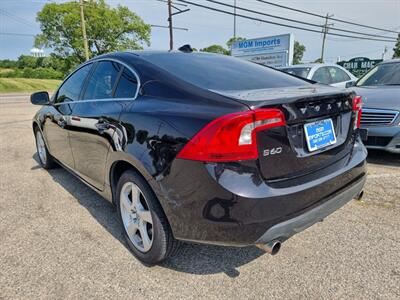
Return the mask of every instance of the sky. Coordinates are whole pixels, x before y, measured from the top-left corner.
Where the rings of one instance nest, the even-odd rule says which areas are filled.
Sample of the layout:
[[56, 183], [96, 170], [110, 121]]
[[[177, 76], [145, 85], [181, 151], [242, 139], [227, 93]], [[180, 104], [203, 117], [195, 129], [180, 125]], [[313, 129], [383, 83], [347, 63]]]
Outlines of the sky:
[[[324, 15], [333, 14], [336, 18], [381, 28], [400, 31], [400, 0], [278, 0], [272, 1], [279, 4]], [[28, 54], [33, 45], [34, 37], [25, 35], [40, 33], [39, 25], [35, 20], [37, 12], [48, 2], [66, 2], [61, 0], [0, 0], [0, 59], [15, 59], [22, 54]], [[174, 37], [175, 48], [187, 43], [196, 48], [202, 48], [214, 44], [226, 45], [226, 41], [233, 36], [233, 16], [225, 15], [189, 5], [190, 12], [177, 15], [173, 18], [174, 26], [188, 28], [188, 31], [174, 30]], [[303, 62], [310, 62], [320, 57], [322, 40], [322, 34], [309, 32], [244, 19], [237, 17], [237, 36], [249, 38], [265, 37], [279, 34], [293, 33], [296, 40], [305, 45], [306, 51], [303, 57]], [[373, 59], [381, 58], [383, 50], [387, 47], [385, 58], [392, 58], [394, 43], [378, 41], [366, 41], [334, 36], [328, 36], [326, 41], [325, 60], [329, 62], [335, 62], [339, 59], [344, 60], [359, 56], [364, 56]], [[142, 18], [146, 23], [167, 26], [167, 4], [161, 0], [105, 0], [112, 6], [122, 5], [128, 7]], [[320, 18], [299, 13], [268, 5], [255, 0], [237, 0], [237, 5], [265, 13], [291, 18], [313, 23], [321, 24], [325, 21]], [[166, 50], [169, 46], [168, 29], [153, 27], [151, 37], [151, 49]], [[374, 34], [389, 36], [397, 36], [395, 34], [344, 24], [336, 21], [332, 21], [334, 28], [338, 28]], [[191, 1], [214, 7], [219, 7], [204, 0], [191, 0]], [[234, 0], [218, 0], [225, 3], [233, 4]], [[283, 22], [266, 17], [261, 17], [272, 21]], [[225, 10], [230, 9], [219, 6]]]

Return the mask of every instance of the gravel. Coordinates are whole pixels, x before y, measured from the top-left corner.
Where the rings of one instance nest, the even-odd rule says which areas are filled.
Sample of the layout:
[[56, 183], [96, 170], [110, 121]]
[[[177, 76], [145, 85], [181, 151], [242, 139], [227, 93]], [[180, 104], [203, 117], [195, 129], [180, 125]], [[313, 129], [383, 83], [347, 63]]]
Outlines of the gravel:
[[234, 248], [186, 244], [180, 254], [162, 265], [149, 268], [142, 265], [131, 255], [123, 239], [113, 206], [61, 168], [49, 171], [42, 170], [38, 165], [31, 125], [32, 116], [38, 108], [30, 104], [26, 95], [0, 97], [0, 150], [2, 158], [0, 165], [0, 299], [29, 299], [105, 298], [156, 299], [204, 298], [217, 299], [227, 298], [254, 299], [336, 299], [345, 298], [400, 299], [400, 156], [372, 151], [369, 160], [369, 175], [362, 201], [353, 201], [320, 223], [284, 242], [279, 255], [271, 256], [254, 247]]

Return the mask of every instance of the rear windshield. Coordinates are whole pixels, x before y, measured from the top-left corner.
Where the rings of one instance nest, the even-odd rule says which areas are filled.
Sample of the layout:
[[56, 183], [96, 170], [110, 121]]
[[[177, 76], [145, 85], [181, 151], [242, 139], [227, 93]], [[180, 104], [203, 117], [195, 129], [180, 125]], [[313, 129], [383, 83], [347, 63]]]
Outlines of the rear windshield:
[[195, 53], [191, 54], [187, 53], [164, 53], [160, 54], [152, 55], [143, 58], [183, 80], [205, 89], [214, 90], [242, 90], [255, 89], [278, 88], [293, 86], [301, 86], [308, 85], [309, 83], [276, 70], [267, 67], [229, 56], [200, 53]]
[[283, 71], [287, 73], [295, 75], [300, 77], [307, 78], [308, 75], [311, 69], [312, 68], [304, 67], [301, 67], [297, 68], [286, 68], [280, 69]]

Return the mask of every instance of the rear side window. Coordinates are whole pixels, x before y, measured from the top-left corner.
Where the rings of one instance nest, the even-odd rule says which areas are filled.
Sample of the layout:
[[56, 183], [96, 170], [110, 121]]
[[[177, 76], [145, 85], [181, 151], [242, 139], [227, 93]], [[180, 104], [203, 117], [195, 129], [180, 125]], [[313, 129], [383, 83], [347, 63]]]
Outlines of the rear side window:
[[144, 59], [174, 75], [180, 79], [205, 89], [214, 90], [236, 90], [261, 89], [310, 85], [307, 82], [271, 68], [229, 56], [203, 53], [159, 53], [150, 55], [143, 55]]
[[323, 84], [330, 84], [331, 82], [330, 73], [329, 75], [328, 68], [326, 67], [321, 67], [316, 70], [312, 78], [312, 80], [316, 81]]
[[69, 102], [78, 100], [80, 93], [86, 78], [93, 64], [88, 64], [79, 69], [68, 78], [59, 89], [55, 103]]
[[84, 100], [93, 99], [105, 99], [112, 98], [112, 94], [115, 83], [122, 66], [116, 62], [106, 61], [99, 61], [96, 66], [95, 69], [89, 79], [83, 98]]
[[285, 68], [281, 70], [287, 73], [295, 75], [300, 77], [307, 78], [308, 75], [311, 69], [312, 68], [307, 67], [301, 68], [302, 67], [299, 67], [295, 68]]
[[117, 86], [114, 97], [117, 98], [134, 98], [136, 94], [138, 82], [137, 84], [137, 78], [128, 69], [124, 68]]
[[339, 68], [335, 67], [329, 67], [329, 72], [331, 77], [332, 83], [336, 83], [348, 81], [350, 80], [350, 78], [344, 71]]

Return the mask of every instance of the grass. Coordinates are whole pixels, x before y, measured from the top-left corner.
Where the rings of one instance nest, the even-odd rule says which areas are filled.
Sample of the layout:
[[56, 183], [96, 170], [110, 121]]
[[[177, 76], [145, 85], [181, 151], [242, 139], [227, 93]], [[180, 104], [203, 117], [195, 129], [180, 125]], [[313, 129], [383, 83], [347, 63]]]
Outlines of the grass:
[[54, 91], [58, 86], [61, 82], [60, 80], [46, 79], [42, 79], [20, 78], [0, 78], [0, 93], [15, 93], [19, 92], [21, 93], [39, 91]]
[[5, 73], [13, 71], [15, 69], [9, 68], [0, 68], [0, 73]]

